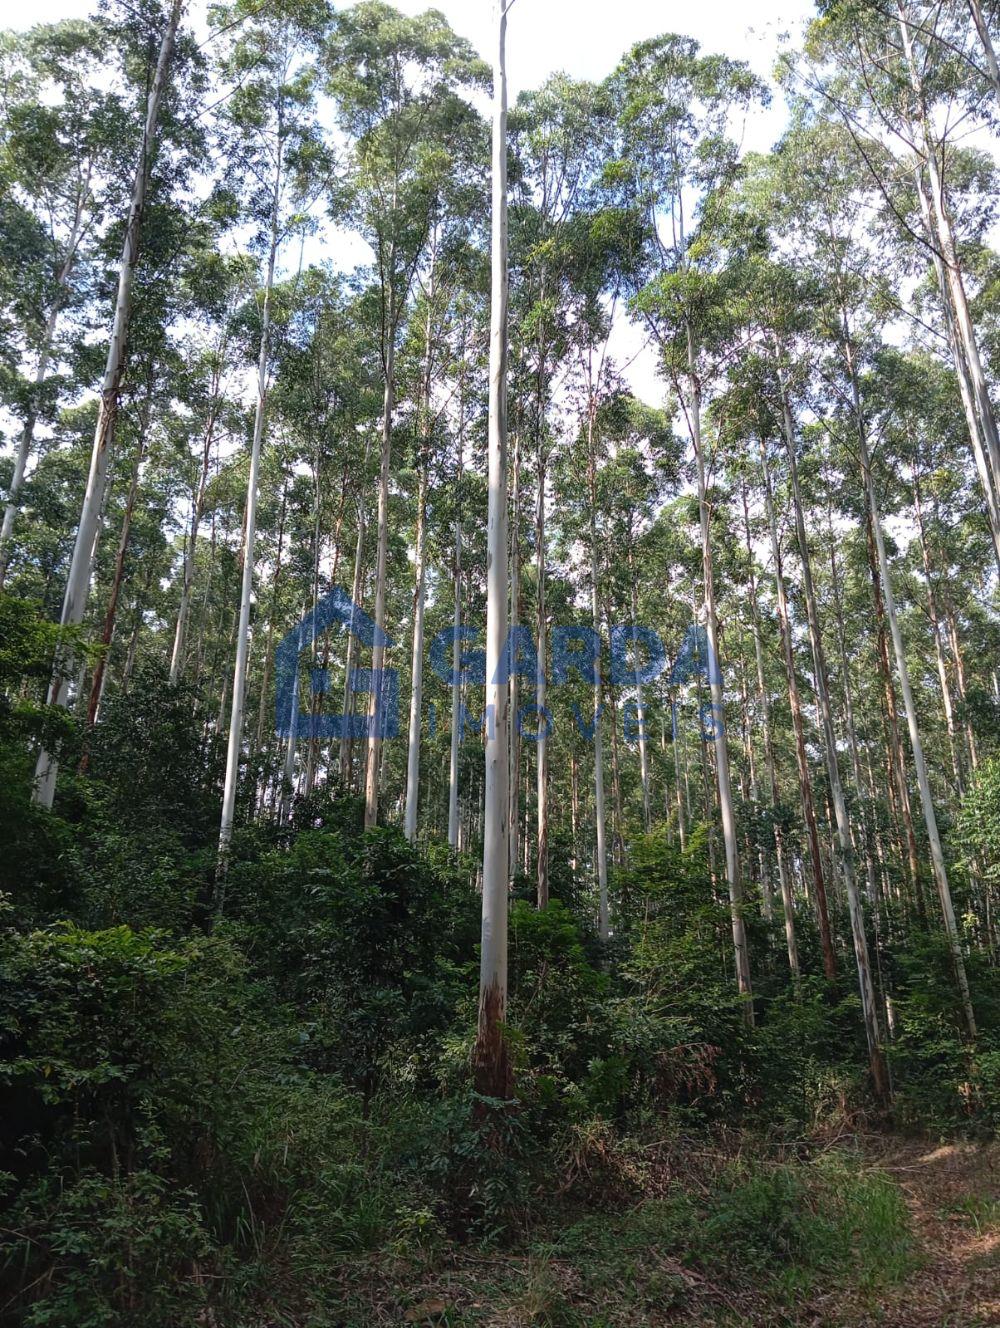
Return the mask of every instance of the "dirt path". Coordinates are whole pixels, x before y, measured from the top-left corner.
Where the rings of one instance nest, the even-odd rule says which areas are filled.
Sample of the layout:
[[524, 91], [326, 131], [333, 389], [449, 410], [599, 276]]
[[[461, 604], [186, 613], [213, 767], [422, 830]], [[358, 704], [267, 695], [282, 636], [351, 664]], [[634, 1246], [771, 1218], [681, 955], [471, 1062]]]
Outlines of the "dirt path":
[[871, 1150], [871, 1160], [896, 1181], [904, 1191], [923, 1258], [922, 1266], [903, 1284], [887, 1294], [880, 1312], [862, 1311], [857, 1319], [842, 1316], [829, 1322], [859, 1328], [984, 1328], [988, 1325], [1000, 1325], [1000, 1145], [900, 1143], [893, 1141]]

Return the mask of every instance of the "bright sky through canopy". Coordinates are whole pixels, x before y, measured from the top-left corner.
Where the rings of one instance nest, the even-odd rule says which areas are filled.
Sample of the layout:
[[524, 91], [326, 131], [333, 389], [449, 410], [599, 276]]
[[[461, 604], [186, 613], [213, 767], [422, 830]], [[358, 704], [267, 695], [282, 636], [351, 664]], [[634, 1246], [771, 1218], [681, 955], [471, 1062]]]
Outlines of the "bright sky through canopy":
[[[756, 74], [770, 82], [782, 36], [798, 37], [804, 22], [815, 15], [811, 0], [711, 0], [699, 6], [670, 5], [650, 0], [515, 0], [509, 19], [507, 64], [511, 102], [524, 90], [540, 87], [549, 76], [560, 71], [573, 78], [598, 81], [608, 75], [632, 44], [670, 31], [695, 37], [705, 53], [718, 53], [747, 61]], [[650, 403], [662, 403], [665, 385], [657, 372], [656, 356], [640, 329], [625, 319], [617, 319], [612, 336], [612, 352], [635, 393]], [[396, 8], [411, 16], [433, 8], [443, 12], [451, 26], [481, 53], [489, 52], [492, 0], [393, 0]], [[327, 225], [305, 246], [305, 262], [329, 261], [346, 270], [370, 260], [370, 251], [358, 235]], [[35, 0], [32, 4], [9, 9], [3, 16], [2, 25], [18, 29], [93, 13], [96, 0]], [[787, 113], [783, 99], [774, 84], [771, 106], [751, 110], [741, 139], [744, 150], [767, 151], [781, 135]], [[206, 29], [206, 0], [188, 0], [187, 17], [200, 30]], [[285, 263], [298, 263], [298, 253], [285, 256]]]

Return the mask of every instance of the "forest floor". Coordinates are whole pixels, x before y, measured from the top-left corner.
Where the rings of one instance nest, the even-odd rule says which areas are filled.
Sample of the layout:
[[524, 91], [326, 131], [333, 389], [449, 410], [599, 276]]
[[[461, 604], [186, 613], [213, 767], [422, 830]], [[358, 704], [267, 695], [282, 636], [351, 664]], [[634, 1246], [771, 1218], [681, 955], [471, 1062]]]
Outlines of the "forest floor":
[[977, 1328], [1000, 1324], [1000, 1146], [965, 1143], [934, 1144], [890, 1141], [867, 1145], [867, 1157], [902, 1188], [920, 1252], [920, 1265], [911, 1277], [884, 1291], [880, 1317], [860, 1304], [848, 1312], [847, 1307], [805, 1322], [867, 1328], [869, 1324], [890, 1328]]
[[356, 1261], [342, 1279], [339, 1313], [309, 1321], [331, 1328], [369, 1328], [413, 1324], [436, 1328], [805, 1328], [982, 1328], [1000, 1324], [1000, 1145], [963, 1142], [936, 1144], [883, 1136], [865, 1136], [814, 1149], [800, 1158], [804, 1172], [825, 1165], [824, 1154], [855, 1185], [867, 1209], [887, 1204], [883, 1237], [870, 1211], [858, 1217], [855, 1255], [840, 1266], [825, 1266], [823, 1253], [763, 1262], [757, 1272], [747, 1270], [742, 1254], [755, 1248], [754, 1222], [781, 1226], [780, 1212], [770, 1219], [766, 1204], [741, 1230], [739, 1212], [755, 1201], [748, 1190], [730, 1227], [693, 1227], [689, 1201], [674, 1198], [679, 1180], [688, 1193], [708, 1195], [720, 1171], [711, 1154], [672, 1155], [651, 1172], [646, 1198], [611, 1211], [562, 1209], [557, 1198], [543, 1227], [533, 1224], [510, 1249], [444, 1243], [422, 1256], [381, 1254]]

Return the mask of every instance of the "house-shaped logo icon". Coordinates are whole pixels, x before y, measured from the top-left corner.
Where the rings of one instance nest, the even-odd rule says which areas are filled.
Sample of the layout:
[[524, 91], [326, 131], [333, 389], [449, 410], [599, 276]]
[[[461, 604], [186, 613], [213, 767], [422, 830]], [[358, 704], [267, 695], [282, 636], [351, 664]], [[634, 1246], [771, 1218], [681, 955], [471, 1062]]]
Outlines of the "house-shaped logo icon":
[[[300, 703], [300, 660], [303, 653], [324, 633], [333, 628], [346, 637], [352, 636], [364, 646], [389, 649], [394, 641], [339, 587], [333, 587], [281, 642], [275, 654], [275, 724], [277, 735], [286, 739], [390, 738], [398, 735], [399, 682], [397, 669], [351, 668], [346, 692], [375, 695], [374, 712], [366, 705], [362, 714], [312, 714], [312, 707], [302, 709]], [[311, 689], [314, 696], [326, 693], [329, 681], [327, 669], [314, 668], [311, 672]]]

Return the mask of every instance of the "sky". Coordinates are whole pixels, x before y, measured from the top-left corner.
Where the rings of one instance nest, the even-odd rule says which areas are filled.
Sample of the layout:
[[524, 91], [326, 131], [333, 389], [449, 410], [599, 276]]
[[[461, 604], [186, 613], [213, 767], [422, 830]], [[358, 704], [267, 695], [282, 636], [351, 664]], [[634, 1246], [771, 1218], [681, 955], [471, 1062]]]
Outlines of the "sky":
[[[507, 59], [509, 94], [512, 103], [520, 91], [540, 86], [552, 73], [562, 72], [576, 79], [600, 80], [612, 71], [622, 54], [635, 42], [673, 30], [695, 38], [705, 52], [716, 52], [747, 61], [758, 75], [769, 80], [782, 37], [796, 40], [805, 22], [815, 13], [813, 0], [705, 0], [699, 5], [672, 5], [659, 0], [514, 0], [508, 22]], [[655, 358], [637, 327], [618, 319], [610, 348], [635, 394], [652, 404], [662, 404], [665, 388], [657, 373]], [[432, 7], [442, 11], [455, 31], [468, 39], [485, 58], [491, 50], [493, 0], [392, 0], [403, 13], [416, 14]], [[17, 29], [92, 13], [95, 0], [33, 0], [25, 5], [5, 5], [0, 25]], [[771, 106], [751, 112], [741, 140], [746, 151], [767, 151], [781, 134], [785, 118], [785, 105], [775, 87]], [[327, 230], [308, 245], [307, 263], [329, 259], [345, 269], [366, 260], [367, 248], [360, 239]], [[188, 11], [197, 28], [205, 28], [206, 0], [189, 0]], [[296, 266], [299, 254], [284, 256]]]

